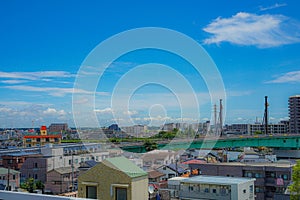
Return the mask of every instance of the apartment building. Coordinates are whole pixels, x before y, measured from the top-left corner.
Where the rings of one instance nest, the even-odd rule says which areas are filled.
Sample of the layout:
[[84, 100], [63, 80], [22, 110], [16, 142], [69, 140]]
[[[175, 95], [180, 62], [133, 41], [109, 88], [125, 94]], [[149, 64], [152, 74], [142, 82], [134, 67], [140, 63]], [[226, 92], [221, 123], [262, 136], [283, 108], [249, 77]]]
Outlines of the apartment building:
[[255, 178], [255, 186], [254, 191], [257, 199], [264, 199], [268, 200], [275, 199], [280, 195], [284, 194], [287, 187], [291, 182], [292, 166], [294, 166], [289, 163], [241, 163], [238, 162], [234, 163], [217, 163], [195, 164], [190, 164], [189, 166], [191, 170], [197, 169], [203, 175], [217, 176], [234, 177], [242, 177]]
[[216, 200], [220, 199], [225, 200], [254, 200], [254, 178], [237, 178], [217, 176], [204, 176], [200, 176], [188, 177], [189, 178], [179, 177], [175, 177], [168, 180], [168, 188], [170, 192], [170, 196], [174, 199], [187, 199], [202, 200], [207, 199]]

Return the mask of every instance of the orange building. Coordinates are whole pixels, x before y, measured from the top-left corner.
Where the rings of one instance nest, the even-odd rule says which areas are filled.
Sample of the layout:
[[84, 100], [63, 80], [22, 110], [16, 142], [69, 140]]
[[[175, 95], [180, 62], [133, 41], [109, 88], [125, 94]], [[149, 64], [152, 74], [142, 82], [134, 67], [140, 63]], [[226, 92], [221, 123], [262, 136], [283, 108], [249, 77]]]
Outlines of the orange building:
[[61, 143], [61, 139], [62, 137], [60, 133], [53, 133], [48, 135], [47, 132], [47, 127], [45, 126], [41, 126], [40, 130], [40, 134], [36, 134], [26, 135], [23, 137], [23, 147], [30, 147], [43, 146], [48, 143], [59, 144]]

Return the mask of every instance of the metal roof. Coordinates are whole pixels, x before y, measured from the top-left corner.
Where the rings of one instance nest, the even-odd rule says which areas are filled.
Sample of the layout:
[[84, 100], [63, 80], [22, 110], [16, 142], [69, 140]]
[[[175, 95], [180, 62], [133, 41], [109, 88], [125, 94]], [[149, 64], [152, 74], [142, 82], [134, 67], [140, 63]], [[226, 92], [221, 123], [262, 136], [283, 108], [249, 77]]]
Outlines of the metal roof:
[[129, 177], [133, 178], [143, 176], [148, 176], [148, 173], [143, 170], [136, 165], [131, 161], [128, 159], [124, 157], [116, 157], [112, 158], [108, 158], [102, 162], [104, 163], [102, 164], [106, 164], [106, 162], [108, 162], [124, 173], [128, 175]]
[[[0, 171], [0, 173], [1, 175], [6, 174], [8, 174], [8, 169], [6, 168], [2, 168], [1, 166]], [[11, 168], [9, 173], [12, 174], [18, 174], [21, 172], [12, 169]]]
[[253, 178], [246, 178], [232, 177], [214, 176], [209, 176], [199, 175], [201, 176], [196, 176], [184, 179], [180, 182], [189, 183], [200, 183], [213, 184], [228, 185], [245, 183], [251, 181], [255, 181], [255, 179]]

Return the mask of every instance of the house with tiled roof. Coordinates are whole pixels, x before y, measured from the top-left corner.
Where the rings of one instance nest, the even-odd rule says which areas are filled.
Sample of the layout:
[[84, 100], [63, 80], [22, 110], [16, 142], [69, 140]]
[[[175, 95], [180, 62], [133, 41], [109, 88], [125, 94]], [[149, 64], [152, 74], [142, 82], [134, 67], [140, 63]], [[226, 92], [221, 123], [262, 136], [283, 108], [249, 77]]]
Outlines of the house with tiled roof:
[[109, 200], [119, 200], [124, 199], [129, 200], [144, 199], [148, 199], [148, 173], [143, 170], [137, 166], [131, 161], [124, 157], [116, 157], [112, 158], [108, 158], [85, 172], [78, 177], [78, 196], [82, 198], [102, 199]]

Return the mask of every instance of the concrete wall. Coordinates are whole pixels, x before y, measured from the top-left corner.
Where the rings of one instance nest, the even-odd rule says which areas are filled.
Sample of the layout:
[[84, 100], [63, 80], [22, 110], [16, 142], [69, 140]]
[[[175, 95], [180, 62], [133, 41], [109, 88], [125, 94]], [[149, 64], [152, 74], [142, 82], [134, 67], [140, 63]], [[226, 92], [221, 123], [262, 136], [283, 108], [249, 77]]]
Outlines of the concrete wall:
[[55, 196], [38, 194], [26, 193], [18, 192], [0, 191], [0, 199], [3, 200], [40, 200], [89, 200], [87, 199], [79, 198], [67, 197]]
[[132, 200], [141, 200], [145, 199], [146, 200], [148, 197], [148, 179], [146, 179], [143, 177], [135, 179], [134, 180], [132, 183]]
[[148, 199], [148, 192], [144, 192], [148, 190], [148, 175], [138, 178], [132, 179], [127, 175], [113, 166], [109, 166], [103, 163], [97, 165], [89, 170], [85, 173], [78, 177], [78, 196], [86, 198], [86, 186], [97, 186], [97, 198], [101, 200], [115, 200], [115, 188], [118, 187], [127, 188], [127, 199], [129, 200]]

